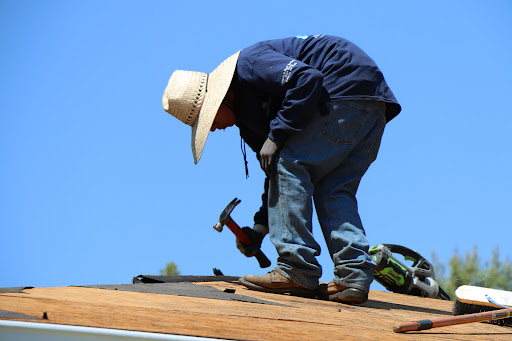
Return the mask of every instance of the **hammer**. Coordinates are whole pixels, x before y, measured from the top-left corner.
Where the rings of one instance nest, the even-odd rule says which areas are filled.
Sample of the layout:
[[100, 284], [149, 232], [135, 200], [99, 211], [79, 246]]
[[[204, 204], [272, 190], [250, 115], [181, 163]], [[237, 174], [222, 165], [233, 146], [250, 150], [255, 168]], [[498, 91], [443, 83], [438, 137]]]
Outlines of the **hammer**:
[[[217, 223], [213, 227], [219, 232], [223, 231], [223, 226], [226, 225], [236, 236], [243, 244], [248, 246], [253, 244], [249, 238], [235, 222], [231, 219], [230, 215], [233, 209], [242, 201], [236, 198], [229, 203], [221, 214]], [[269, 260], [260, 249], [255, 256], [258, 261], [261, 268], [265, 268], [270, 266], [271, 262]]]

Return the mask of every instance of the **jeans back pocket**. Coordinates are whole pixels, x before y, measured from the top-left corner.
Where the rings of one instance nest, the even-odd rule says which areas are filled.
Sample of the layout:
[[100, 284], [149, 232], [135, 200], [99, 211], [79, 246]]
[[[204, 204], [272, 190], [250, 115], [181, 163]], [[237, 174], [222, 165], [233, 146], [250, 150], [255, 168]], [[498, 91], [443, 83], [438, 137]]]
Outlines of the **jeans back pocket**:
[[368, 116], [367, 114], [371, 109], [355, 101], [327, 102], [328, 114], [322, 117], [321, 129], [323, 134], [336, 145], [349, 144], [353, 144], [359, 140], [361, 131]]

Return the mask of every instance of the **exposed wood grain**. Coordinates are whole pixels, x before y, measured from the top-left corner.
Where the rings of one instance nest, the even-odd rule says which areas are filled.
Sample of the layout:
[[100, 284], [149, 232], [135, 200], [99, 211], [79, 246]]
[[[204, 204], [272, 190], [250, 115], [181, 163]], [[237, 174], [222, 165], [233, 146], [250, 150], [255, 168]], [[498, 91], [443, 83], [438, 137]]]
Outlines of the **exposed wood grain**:
[[376, 340], [511, 340], [512, 328], [502, 327], [479, 323], [446, 327], [433, 330], [403, 334], [394, 334], [392, 328], [395, 323], [419, 320], [449, 315], [451, 310], [451, 302], [375, 291], [371, 291], [369, 301], [360, 307], [318, 300], [282, 295], [277, 295], [248, 290], [239, 284], [222, 282], [195, 283], [221, 289], [233, 289], [236, 293], [285, 305], [275, 305], [179, 296], [76, 287], [44, 288], [25, 289], [25, 293], [12, 293], [0, 294], [0, 308], [33, 316], [42, 316], [46, 312], [49, 320], [24, 320], [27, 321], [110, 328], [218, 338], [250, 340], [330, 340], [337, 339]]

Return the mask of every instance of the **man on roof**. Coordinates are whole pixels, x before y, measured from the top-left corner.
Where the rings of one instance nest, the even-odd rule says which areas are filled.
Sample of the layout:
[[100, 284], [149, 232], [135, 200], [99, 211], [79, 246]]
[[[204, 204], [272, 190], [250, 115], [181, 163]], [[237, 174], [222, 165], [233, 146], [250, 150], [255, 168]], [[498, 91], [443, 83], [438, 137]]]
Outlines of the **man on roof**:
[[[209, 132], [237, 125], [241, 136], [255, 153], [266, 176], [261, 209], [255, 215], [253, 229], [243, 228], [254, 244], [246, 247], [237, 240], [237, 247], [247, 256], [254, 256], [267, 233], [278, 252], [277, 266], [265, 275], [247, 275], [240, 279], [241, 283], [251, 289], [275, 293], [285, 293], [307, 297], [316, 295], [329, 300], [358, 304], [366, 302], [375, 265], [368, 254], [369, 244], [358, 212], [356, 193], [362, 177], [377, 155], [386, 123], [399, 114], [401, 108], [376, 64], [365, 52], [346, 39], [327, 35], [302, 36], [259, 42], [234, 54], [223, 62], [210, 74], [178, 70], [173, 73], [163, 95], [163, 109], [192, 127], [192, 150], [195, 163], [199, 161]], [[313, 199], [320, 226], [334, 265], [333, 281], [319, 285], [322, 269], [316, 258], [321, 252], [312, 232]]]

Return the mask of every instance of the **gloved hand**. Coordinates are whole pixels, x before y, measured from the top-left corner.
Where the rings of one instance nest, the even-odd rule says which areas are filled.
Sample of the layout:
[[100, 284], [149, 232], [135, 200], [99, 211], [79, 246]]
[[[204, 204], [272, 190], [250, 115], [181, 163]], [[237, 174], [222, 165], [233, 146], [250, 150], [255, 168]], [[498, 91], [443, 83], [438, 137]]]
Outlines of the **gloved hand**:
[[274, 161], [278, 151], [280, 147], [276, 143], [269, 138], [267, 138], [261, 149], [259, 153], [260, 159], [260, 165], [268, 177], [272, 176], [274, 172]]
[[243, 227], [242, 230], [248, 237], [252, 243], [251, 245], [245, 245], [236, 237], [236, 245], [239, 250], [247, 257], [251, 257], [255, 256], [258, 251], [261, 247], [262, 241], [268, 232], [268, 228], [266, 226], [259, 224], [255, 224], [253, 229], [247, 227]]

